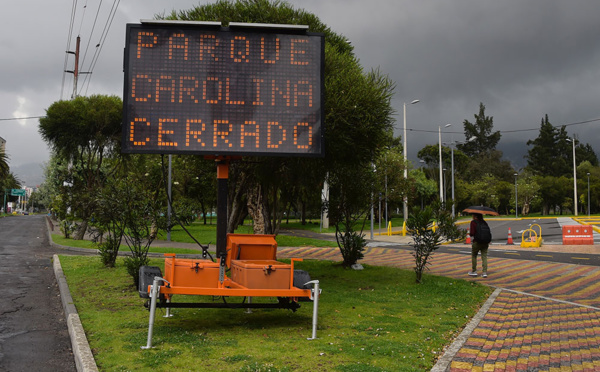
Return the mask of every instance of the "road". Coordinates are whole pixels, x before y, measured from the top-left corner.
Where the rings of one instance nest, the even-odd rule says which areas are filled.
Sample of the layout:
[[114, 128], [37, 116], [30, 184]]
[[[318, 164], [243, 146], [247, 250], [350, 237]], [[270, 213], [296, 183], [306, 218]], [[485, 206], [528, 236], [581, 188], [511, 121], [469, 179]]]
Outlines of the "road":
[[49, 245], [44, 216], [14, 216], [0, 219], [0, 281], [3, 287], [3, 298], [0, 302], [0, 371], [37, 371], [41, 370], [71, 372], [76, 371], [74, 359], [71, 350], [71, 344], [57, 286], [52, 267], [52, 254], [57, 252]]
[[[562, 218], [557, 218], [521, 219], [486, 219], [491, 229], [493, 238], [492, 244], [506, 244], [508, 236], [508, 230], [511, 229], [513, 240], [515, 244], [520, 244], [524, 233], [525, 238], [529, 237], [528, 229], [532, 229], [536, 232], [531, 235], [540, 235], [540, 229], [544, 244], [562, 244], [562, 225], [580, 225], [569, 218]], [[594, 232], [594, 240], [596, 244], [600, 243], [600, 234]], [[462, 224], [462, 228], [468, 228], [469, 224]]]

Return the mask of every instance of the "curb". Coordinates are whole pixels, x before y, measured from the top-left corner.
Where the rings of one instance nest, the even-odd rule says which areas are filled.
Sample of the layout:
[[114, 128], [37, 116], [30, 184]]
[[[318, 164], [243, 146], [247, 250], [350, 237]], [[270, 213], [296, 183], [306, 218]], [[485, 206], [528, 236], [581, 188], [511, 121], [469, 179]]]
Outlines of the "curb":
[[451, 363], [457, 353], [462, 347], [474, 330], [478, 325], [494, 302], [496, 298], [503, 289], [496, 289], [481, 308], [478, 312], [455, 340], [448, 348], [431, 370], [431, 372], [443, 372], [448, 371]]
[[[59, 289], [61, 300], [67, 323], [68, 330], [71, 341], [72, 350], [75, 362], [76, 368], [78, 372], [99, 372], [81, 322], [75, 306], [63, 271], [60, 262], [58, 255], [54, 253], [53, 258], [53, 268], [55, 276]], [[57, 244], [53, 243], [51, 235], [53, 227], [47, 216], [46, 222], [49, 241], [51, 246], [62, 248], [68, 248]]]
[[67, 319], [67, 324], [72, 346], [73, 353], [77, 370], [81, 372], [97, 372], [98, 370], [77, 311], [72, 299], [67, 282], [62, 269], [58, 255], [53, 254], [53, 268], [58, 285], [65, 315]]

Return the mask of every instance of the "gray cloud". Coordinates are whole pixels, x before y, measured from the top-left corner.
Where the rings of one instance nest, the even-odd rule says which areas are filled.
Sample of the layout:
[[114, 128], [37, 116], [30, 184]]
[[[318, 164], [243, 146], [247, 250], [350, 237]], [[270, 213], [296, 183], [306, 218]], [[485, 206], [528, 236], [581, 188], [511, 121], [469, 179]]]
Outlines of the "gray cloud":
[[[409, 156], [414, 160], [418, 149], [437, 141], [437, 127], [451, 122], [454, 139], [462, 139], [462, 122], [466, 119], [472, 121], [480, 102], [485, 103], [487, 115], [493, 116], [496, 130], [507, 131], [538, 127], [545, 113], [556, 126], [600, 117], [598, 99], [600, 92], [600, 22], [596, 21], [600, 5], [595, 1], [507, 0], [503, 1], [441, 0], [418, 1], [396, 0], [294, 0], [292, 4], [315, 14], [336, 32], [351, 39], [357, 56], [366, 69], [379, 68], [398, 84], [393, 102], [397, 112], [396, 128], [401, 132], [402, 120], [402, 103], [418, 98], [422, 102], [408, 108], [408, 126]], [[3, 6], [5, 17], [0, 34], [0, 118], [12, 117], [15, 112], [39, 116], [53, 102], [60, 98], [63, 65], [72, 3], [29, 0], [8, 3]], [[188, 9], [205, 1], [189, 0], [173, 0], [167, 3], [157, 0], [130, 0], [121, 2], [89, 84], [84, 92], [122, 95], [123, 77], [122, 69], [125, 25], [175, 10]], [[24, 123], [0, 120], [0, 136], [6, 139], [12, 166], [48, 159], [47, 149], [39, 137], [35, 119]], [[509, 158], [521, 159], [527, 148], [526, 141], [538, 135], [534, 132], [504, 133], [500, 147], [510, 149]], [[99, 1], [89, 0], [84, 23], [79, 13], [73, 35], [81, 33], [83, 46], [89, 42], [89, 30]], [[599, 148], [598, 122], [569, 127], [568, 132]], [[105, 22], [109, 7], [100, 16], [82, 69], [86, 69]], [[68, 98], [72, 89], [72, 77], [67, 75], [63, 98]], [[68, 69], [74, 67], [70, 57]], [[74, 50], [74, 39], [69, 49]]]

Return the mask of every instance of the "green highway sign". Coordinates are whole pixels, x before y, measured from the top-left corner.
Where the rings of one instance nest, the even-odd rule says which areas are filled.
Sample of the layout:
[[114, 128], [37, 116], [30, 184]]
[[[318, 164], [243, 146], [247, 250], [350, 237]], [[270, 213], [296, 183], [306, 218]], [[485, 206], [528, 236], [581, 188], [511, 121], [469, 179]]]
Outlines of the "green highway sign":
[[24, 189], [11, 189], [11, 195], [14, 196], [25, 196], [26, 194], [26, 190]]

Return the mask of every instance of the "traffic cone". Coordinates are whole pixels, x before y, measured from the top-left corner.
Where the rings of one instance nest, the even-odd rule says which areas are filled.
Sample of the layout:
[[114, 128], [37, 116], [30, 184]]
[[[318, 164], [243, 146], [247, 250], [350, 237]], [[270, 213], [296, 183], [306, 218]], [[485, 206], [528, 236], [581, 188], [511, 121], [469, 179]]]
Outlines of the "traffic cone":
[[471, 244], [471, 239], [469, 234], [467, 234], [465, 244]]
[[513, 239], [512, 236], [511, 229], [509, 226], [508, 233], [508, 238], [507, 245], [514, 245]]

